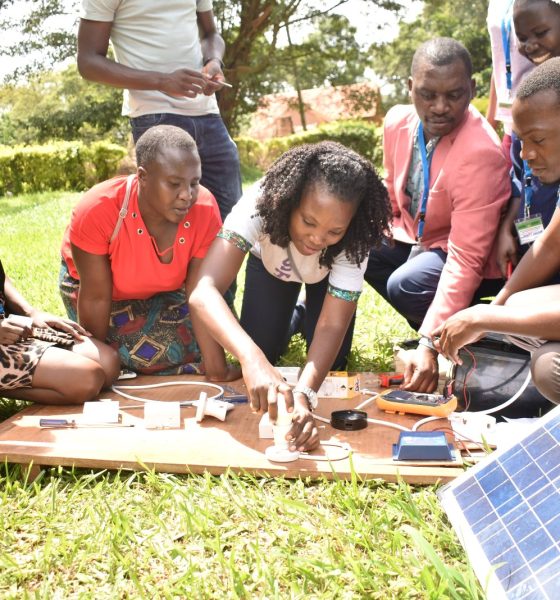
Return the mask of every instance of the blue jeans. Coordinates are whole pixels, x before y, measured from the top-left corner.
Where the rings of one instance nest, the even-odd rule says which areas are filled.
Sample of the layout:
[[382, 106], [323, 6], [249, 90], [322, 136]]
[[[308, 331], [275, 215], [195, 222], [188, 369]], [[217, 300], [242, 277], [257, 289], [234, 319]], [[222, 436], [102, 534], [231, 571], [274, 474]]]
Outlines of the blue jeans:
[[[261, 260], [250, 253], [247, 261], [244, 293], [240, 321], [242, 327], [263, 352], [270, 363], [275, 365], [289, 343], [290, 325], [302, 283], [286, 282], [275, 277], [266, 270]], [[328, 276], [316, 284], [306, 284], [306, 300], [305, 333], [307, 348], [310, 346], [328, 288]], [[330, 370], [345, 370], [348, 354], [351, 348], [355, 317], [354, 316], [349, 326], [338, 354]]]
[[[395, 241], [393, 247], [385, 240], [379, 248], [371, 250], [364, 279], [407, 320], [413, 329], [418, 330], [434, 298], [447, 257], [447, 253], [437, 248], [423, 252], [408, 261], [412, 245]], [[503, 279], [484, 279], [473, 296], [472, 304], [480, 303], [483, 298], [496, 295], [505, 283]]]
[[178, 114], [166, 113], [144, 115], [130, 119], [134, 143], [136, 143], [141, 135], [151, 127], [162, 124], [180, 127], [189, 133], [196, 142], [202, 165], [202, 173], [201, 184], [212, 192], [217, 201], [223, 221], [241, 196], [241, 181], [239, 157], [236, 145], [230, 136], [219, 114], [213, 114], [191, 117]]

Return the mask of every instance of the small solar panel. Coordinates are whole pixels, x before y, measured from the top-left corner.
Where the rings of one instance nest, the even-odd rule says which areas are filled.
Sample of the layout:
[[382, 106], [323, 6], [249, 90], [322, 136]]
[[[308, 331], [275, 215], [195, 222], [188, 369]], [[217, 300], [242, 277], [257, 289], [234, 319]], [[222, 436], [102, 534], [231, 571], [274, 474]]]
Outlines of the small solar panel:
[[530, 433], [512, 446], [493, 453], [459, 477], [439, 490], [438, 496], [469, 557], [471, 563], [489, 599], [558, 600], [560, 596], [560, 405], [537, 421]]

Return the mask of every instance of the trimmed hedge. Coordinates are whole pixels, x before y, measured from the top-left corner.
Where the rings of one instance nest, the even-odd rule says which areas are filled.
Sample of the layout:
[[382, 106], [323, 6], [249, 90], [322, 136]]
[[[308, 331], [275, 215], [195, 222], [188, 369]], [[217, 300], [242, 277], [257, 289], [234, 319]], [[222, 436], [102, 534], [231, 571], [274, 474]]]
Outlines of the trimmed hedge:
[[0, 195], [29, 193], [51, 190], [83, 190], [117, 173], [121, 161], [127, 154], [127, 148], [107, 142], [97, 142], [88, 146], [80, 141], [61, 141], [42, 146], [31, 146], [11, 148], [5, 147], [0, 148]]
[[263, 142], [247, 137], [240, 136], [235, 139], [237, 144], [242, 164], [258, 168], [265, 171], [273, 161], [283, 153], [292, 147], [306, 143], [314, 143], [325, 140], [336, 141], [351, 148], [374, 163], [380, 170], [382, 161], [381, 129], [374, 125], [363, 121], [341, 121], [333, 123], [325, 124], [308, 131], [287, 136], [275, 138]]
[[[80, 141], [61, 141], [42, 146], [11, 147], [0, 147], [0, 195], [30, 193], [52, 190], [84, 190], [117, 174], [128, 152], [125, 147], [104, 141], [87, 145]], [[382, 153], [381, 130], [374, 125], [361, 121], [342, 121], [323, 125], [309, 131], [261, 142], [250, 137], [239, 137], [235, 140], [238, 146], [242, 168], [253, 174], [266, 170], [275, 159], [292, 147], [306, 143], [314, 143], [325, 140], [336, 141], [353, 149], [373, 162], [380, 170]]]

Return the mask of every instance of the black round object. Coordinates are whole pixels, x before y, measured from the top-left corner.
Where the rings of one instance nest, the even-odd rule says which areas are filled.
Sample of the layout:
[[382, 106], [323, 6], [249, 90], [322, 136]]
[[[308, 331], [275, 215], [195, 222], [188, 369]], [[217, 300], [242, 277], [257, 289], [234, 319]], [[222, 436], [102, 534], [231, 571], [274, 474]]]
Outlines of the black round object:
[[368, 416], [366, 412], [359, 410], [339, 410], [331, 413], [330, 423], [332, 427], [342, 430], [353, 431], [366, 428], [368, 423], [367, 420]]

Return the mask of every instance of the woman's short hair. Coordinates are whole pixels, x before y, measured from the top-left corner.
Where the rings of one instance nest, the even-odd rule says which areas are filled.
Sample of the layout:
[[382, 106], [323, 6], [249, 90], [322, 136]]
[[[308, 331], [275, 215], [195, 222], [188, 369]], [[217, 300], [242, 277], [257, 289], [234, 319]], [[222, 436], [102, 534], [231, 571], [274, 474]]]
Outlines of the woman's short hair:
[[137, 166], [145, 167], [156, 160], [160, 152], [164, 149], [175, 148], [198, 154], [198, 152], [195, 141], [189, 133], [179, 127], [171, 125], [158, 125], [148, 129], [138, 140], [136, 144], [136, 158]]

